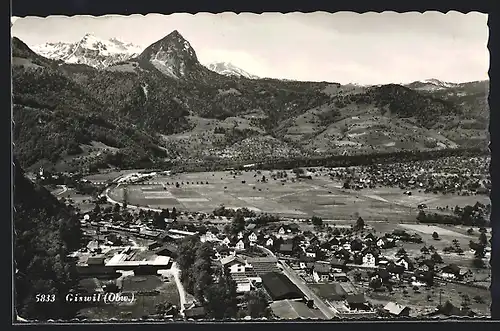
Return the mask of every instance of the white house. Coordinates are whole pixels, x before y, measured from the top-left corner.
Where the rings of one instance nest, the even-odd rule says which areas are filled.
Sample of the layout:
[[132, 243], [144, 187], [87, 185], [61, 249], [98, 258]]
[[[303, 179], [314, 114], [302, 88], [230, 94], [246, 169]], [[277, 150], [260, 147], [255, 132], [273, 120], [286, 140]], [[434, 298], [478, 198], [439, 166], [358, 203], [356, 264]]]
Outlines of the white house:
[[375, 267], [376, 265], [376, 261], [375, 257], [372, 253], [368, 253], [364, 255], [362, 259], [363, 265], [370, 267]]
[[273, 246], [274, 242], [273, 238], [269, 237], [271, 238], [268, 238], [266, 242], [266, 246]]
[[395, 263], [395, 265], [401, 266], [405, 268], [405, 270], [410, 270], [412, 266], [412, 265], [408, 257], [402, 256], [404, 257], [399, 258]]
[[455, 274], [454, 274], [450, 272], [441, 272], [440, 276], [443, 278], [450, 279], [454, 279], [456, 278]]
[[244, 250], [245, 248], [245, 244], [243, 240], [241, 239], [236, 243], [235, 248], [238, 250]]
[[238, 240], [239, 239], [242, 239], [244, 236], [243, 232], [240, 231], [237, 235]]
[[220, 240], [210, 231], [207, 231], [203, 237], [202, 236], [201, 241], [206, 241], [211, 242]]
[[393, 244], [394, 239], [390, 238], [383, 237], [379, 239], [378, 239], [376, 243], [376, 245], [380, 248], [387, 248], [394, 245]]
[[248, 238], [251, 243], [252, 241], [252, 243], [257, 241], [258, 238], [255, 232], [252, 232], [249, 236]]
[[305, 252], [306, 256], [312, 258], [316, 258], [316, 250], [313, 248], [309, 247], [305, 249]]
[[244, 259], [239, 256], [231, 255], [230, 256], [220, 259], [221, 263], [224, 267], [229, 269], [230, 273], [243, 273], [248, 269], [252, 268], [252, 266]]
[[222, 240], [222, 244], [227, 245], [225, 246], [229, 246], [231, 242], [229, 238], [227, 237], [226, 237]]
[[286, 231], [284, 227], [280, 227], [278, 231], [278, 234], [282, 235], [286, 234]]

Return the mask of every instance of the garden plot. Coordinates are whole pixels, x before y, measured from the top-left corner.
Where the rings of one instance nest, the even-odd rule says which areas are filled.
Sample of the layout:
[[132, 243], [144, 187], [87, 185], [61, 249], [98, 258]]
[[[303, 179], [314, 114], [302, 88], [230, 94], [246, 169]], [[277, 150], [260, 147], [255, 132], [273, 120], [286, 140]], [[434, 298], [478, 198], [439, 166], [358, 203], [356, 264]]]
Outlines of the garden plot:
[[398, 226], [405, 228], [409, 230], [420, 232], [428, 235], [432, 235], [434, 233], [432, 232], [436, 232], [441, 236], [459, 237], [464, 238], [470, 238], [470, 237], [458, 232], [443, 228], [438, 226], [421, 224], [401, 224]]

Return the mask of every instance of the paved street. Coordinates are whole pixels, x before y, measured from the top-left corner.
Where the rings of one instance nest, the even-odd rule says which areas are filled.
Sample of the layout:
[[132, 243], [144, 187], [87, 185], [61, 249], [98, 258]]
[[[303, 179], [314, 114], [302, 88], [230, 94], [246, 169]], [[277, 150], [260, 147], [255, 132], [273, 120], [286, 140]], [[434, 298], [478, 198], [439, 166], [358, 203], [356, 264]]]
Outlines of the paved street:
[[285, 263], [280, 263], [283, 267], [283, 272], [308, 298], [314, 300], [314, 303], [318, 308], [329, 320], [338, 316], [338, 312], [331, 307], [324, 303], [322, 299], [317, 296], [303, 281], [299, 275]]
[[[283, 273], [310, 299], [314, 300], [314, 303], [323, 314], [329, 319], [333, 318], [338, 316], [338, 312], [332, 307], [330, 307], [320, 298], [305, 284], [300, 276], [284, 262], [280, 261], [279, 263], [283, 268]], [[265, 247], [259, 245], [258, 247], [265, 251], [269, 256], [276, 257], [274, 253]]]

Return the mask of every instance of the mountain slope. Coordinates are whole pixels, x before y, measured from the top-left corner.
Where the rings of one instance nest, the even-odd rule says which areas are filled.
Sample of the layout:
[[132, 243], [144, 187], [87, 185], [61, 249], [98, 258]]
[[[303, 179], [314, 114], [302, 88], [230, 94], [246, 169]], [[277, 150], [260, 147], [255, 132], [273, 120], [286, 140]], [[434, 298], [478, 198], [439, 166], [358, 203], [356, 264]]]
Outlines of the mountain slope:
[[[15, 211], [13, 216], [15, 232], [14, 257], [16, 270], [15, 281], [15, 305], [18, 315], [29, 320], [68, 319], [74, 318], [78, 307], [74, 305], [68, 305], [63, 298], [77, 283], [78, 279], [74, 261], [67, 257], [69, 252], [78, 249], [81, 237], [80, 222], [70, 209], [60, 202], [44, 188], [29, 181], [24, 175], [18, 163], [15, 159], [14, 192], [14, 203]], [[47, 302], [41, 305], [36, 302], [36, 294], [55, 294], [55, 302]]]
[[82, 39], [74, 43], [48, 43], [33, 47], [33, 51], [40, 55], [50, 59], [57, 60], [72, 64], [84, 64], [96, 68], [102, 69], [119, 62], [125, 61], [138, 55], [143, 50], [139, 47], [130, 43], [126, 43], [115, 38], [105, 40], [98, 38], [91, 34], [86, 34]]
[[90, 164], [101, 167], [110, 164], [125, 166], [159, 165], [166, 161], [195, 162], [249, 161], [258, 159], [285, 158], [297, 155], [312, 156], [369, 153], [380, 151], [419, 150], [482, 146], [487, 144], [486, 128], [464, 128], [482, 123], [485, 110], [475, 103], [483, 93], [480, 86], [459, 85], [428, 92], [394, 84], [375, 86], [342, 85], [337, 83], [288, 81], [272, 79], [247, 79], [219, 74], [200, 64], [194, 50], [177, 30], [146, 48], [138, 57], [117, 63], [100, 70], [85, 65], [67, 64], [46, 59], [34, 53], [20, 41], [12, 41], [20, 45], [13, 51], [17, 56], [13, 66], [15, 111], [16, 122], [21, 124], [15, 133], [16, 150], [24, 166], [36, 166], [40, 161], [73, 166], [77, 169]]
[[[109, 105], [97, 99], [87, 87], [72, 78], [79, 75], [91, 75], [97, 71], [89, 67], [83, 69], [79, 66], [65, 65], [43, 58], [29, 50], [25, 44], [15, 38], [13, 42], [13, 53], [21, 64], [13, 63], [13, 104], [15, 152], [23, 166], [34, 167], [49, 163], [65, 167], [77, 167], [93, 165], [103, 165], [116, 163], [116, 158], [123, 158], [132, 162], [149, 162], [156, 157], [164, 157], [167, 153], [158, 146], [157, 138], [136, 127], [126, 116], [119, 117], [111, 110]], [[28, 67], [25, 63], [31, 63]]]
[[222, 75], [229, 76], [241, 77], [249, 79], [258, 79], [259, 77], [251, 74], [247, 72], [240, 68], [239, 68], [232, 64], [227, 62], [214, 62], [216, 63], [211, 63], [206, 65], [207, 68]]

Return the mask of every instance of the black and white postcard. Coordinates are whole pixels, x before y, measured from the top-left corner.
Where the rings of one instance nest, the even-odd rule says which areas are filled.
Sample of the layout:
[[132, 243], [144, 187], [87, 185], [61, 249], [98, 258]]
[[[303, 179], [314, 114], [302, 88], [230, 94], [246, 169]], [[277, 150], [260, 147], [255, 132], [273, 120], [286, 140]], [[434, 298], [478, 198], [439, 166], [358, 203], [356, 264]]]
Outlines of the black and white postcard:
[[491, 257], [488, 76], [489, 64], [487, 14], [450, 12], [370, 13], [339, 12], [238, 14], [222, 13], [83, 16], [12, 17], [12, 108], [15, 173], [14, 212], [15, 309], [18, 322], [65, 321], [120, 321], [333, 320], [490, 317]]

